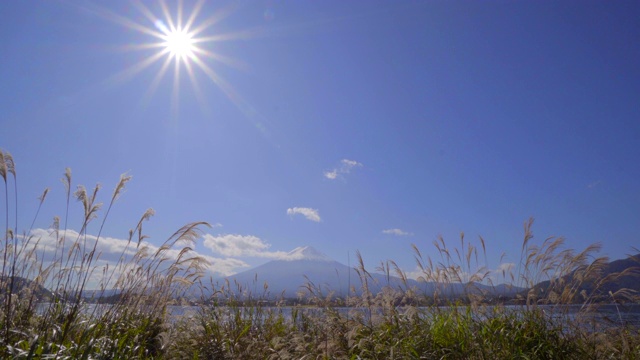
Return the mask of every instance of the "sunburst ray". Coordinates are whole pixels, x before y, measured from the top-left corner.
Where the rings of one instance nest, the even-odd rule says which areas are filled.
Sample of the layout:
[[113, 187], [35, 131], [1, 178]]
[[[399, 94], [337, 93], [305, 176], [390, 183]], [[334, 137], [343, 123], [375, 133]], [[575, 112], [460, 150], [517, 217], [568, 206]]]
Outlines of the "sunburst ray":
[[213, 33], [211, 29], [238, 9], [238, 3], [233, 3], [217, 10], [209, 17], [202, 17], [205, 7], [205, 0], [198, 0], [187, 10], [183, 0], [172, 2], [158, 0], [157, 6], [146, 4], [139, 0], [133, 0], [133, 7], [142, 15], [141, 20], [134, 20], [105, 9], [96, 9], [95, 13], [110, 21], [144, 35], [151, 36], [155, 40], [122, 46], [121, 50], [129, 51], [150, 52], [144, 58], [111, 77], [108, 82], [122, 82], [131, 78], [159, 63], [158, 69], [142, 99], [144, 105], [151, 99], [165, 78], [172, 76], [170, 102], [172, 115], [178, 116], [180, 94], [184, 77], [180, 74], [184, 70], [199, 103], [205, 111], [206, 103], [198, 79], [202, 75], [220, 89], [245, 116], [252, 117], [255, 112], [237, 92], [229, 82], [222, 78], [210, 61], [241, 70], [246, 70], [250, 67], [244, 62], [221, 54], [208, 47], [211, 43], [253, 38], [261, 34], [260, 29], [250, 29], [227, 33]]

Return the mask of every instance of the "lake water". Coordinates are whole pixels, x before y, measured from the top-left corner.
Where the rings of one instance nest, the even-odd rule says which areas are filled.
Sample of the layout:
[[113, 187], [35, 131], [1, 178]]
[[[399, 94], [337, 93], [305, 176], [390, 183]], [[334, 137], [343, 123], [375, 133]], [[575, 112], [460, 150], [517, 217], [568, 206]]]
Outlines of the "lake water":
[[[594, 326], [594, 330], [600, 330], [613, 327], [628, 326], [636, 329], [640, 329], [640, 304], [625, 305], [613, 304], [606, 304], [597, 306], [597, 311], [589, 312], [583, 311], [581, 305], [547, 306], [538, 306], [552, 318], [561, 321], [565, 319], [570, 320], [575, 320], [578, 318], [586, 325], [590, 325]], [[292, 319], [294, 311], [308, 315], [322, 315], [325, 309], [321, 308], [307, 307], [265, 307], [261, 309], [265, 313], [272, 312], [276, 314], [282, 314], [286, 320]], [[195, 316], [199, 311], [199, 307], [189, 306], [171, 306], [169, 309], [170, 314], [177, 317], [186, 316]], [[352, 315], [357, 312], [361, 312], [364, 315], [368, 315], [369, 310], [364, 308], [335, 307], [331, 309], [338, 312], [343, 316]], [[525, 308], [518, 305], [507, 305], [505, 309], [516, 312], [521, 311]], [[428, 316], [432, 311], [428, 308], [418, 308], [418, 311], [424, 316]], [[372, 309], [373, 315], [377, 315], [381, 314], [381, 309]], [[231, 309], [222, 307], [219, 309], [223, 311], [226, 309], [231, 313]], [[252, 308], [247, 308], [245, 314], [249, 314]], [[399, 308], [398, 310], [402, 313], [405, 309]]]
[[[627, 326], [640, 330], [640, 304], [627, 305], [607, 304], [597, 306], [597, 311], [589, 312], [583, 312], [580, 305], [548, 306], [538, 306], [549, 316], [559, 321], [580, 319], [587, 330], [591, 325], [594, 331], [616, 327]], [[283, 315], [285, 319], [291, 320], [294, 313], [312, 316], [321, 316], [326, 310], [322, 308], [310, 307], [267, 307], [259, 308], [264, 316], [270, 313]], [[186, 316], [195, 316], [202, 310], [196, 306], [169, 306], [168, 310], [171, 317], [177, 319]], [[343, 316], [352, 316], [359, 313], [367, 317], [370, 313], [366, 308], [334, 307], [330, 309], [337, 312]], [[83, 310], [84, 314], [100, 314], [111, 305], [85, 304]], [[236, 310], [222, 306], [215, 309], [221, 311], [224, 319], [225, 312], [230, 316]], [[525, 308], [518, 305], [509, 305], [504, 307], [509, 311], [519, 312]], [[416, 308], [421, 316], [428, 316], [434, 309], [427, 308]], [[47, 310], [50, 304], [44, 303], [38, 305], [38, 312], [42, 314]], [[373, 316], [382, 315], [382, 309], [375, 308], [370, 311]], [[245, 315], [250, 315], [256, 308], [241, 308]], [[399, 313], [403, 313], [406, 309], [398, 308]], [[462, 310], [467, 311], [463, 306]]]

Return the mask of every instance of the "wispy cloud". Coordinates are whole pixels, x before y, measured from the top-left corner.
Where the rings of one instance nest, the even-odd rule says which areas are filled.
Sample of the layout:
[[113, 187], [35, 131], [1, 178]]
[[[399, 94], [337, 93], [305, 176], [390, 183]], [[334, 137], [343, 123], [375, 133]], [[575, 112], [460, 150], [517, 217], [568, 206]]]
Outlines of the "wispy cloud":
[[358, 167], [362, 167], [362, 164], [354, 160], [342, 159], [337, 167], [336, 167], [331, 170], [324, 172], [324, 175], [327, 179], [334, 180], [343, 175], [349, 174], [353, 168]]
[[381, 231], [385, 234], [399, 236], [412, 236], [413, 234], [414, 233], [407, 232], [401, 229], [395, 228], [391, 228], [393, 229], [388, 229]]
[[288, 208], [287, 210], [287, 214], [292, 216], [298, 214], [302, 215], [307, 219], [311, 221], [317, 222], [321, 222], [321, 218], [317, 209], [308, 208], [302, 207], [295, 207], [293, 208]]
[[593, 189], [599, 186], [602, 182], [601, 180], [597, 180], [597, 181], [592, 182], [587, 185], [587, 189]]
[[287, 257], [287, 252], [277, 251], [274, 252], [267, 250], [272, 246], [256, 236], [250, 235], [227, 234], [215, 236], [208, 234], [204, 234], [204, 245], [215, 253], [230, 257], [256, 257], [278, 259], [283, 259]]

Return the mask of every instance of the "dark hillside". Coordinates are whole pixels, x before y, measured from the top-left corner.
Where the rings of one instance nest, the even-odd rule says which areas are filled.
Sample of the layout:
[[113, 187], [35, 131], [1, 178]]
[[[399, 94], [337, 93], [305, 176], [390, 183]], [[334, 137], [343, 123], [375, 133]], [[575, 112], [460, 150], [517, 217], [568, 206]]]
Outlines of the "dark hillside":
[[[41, 285], [40, 285], [31, 280], [21, 277], [15, 276], [17, 277], [13, 277], [13, 289], [12, 293], [17, 294], [21, 296], [29, 294], [33, 294], [35, 299], [39, 301], [47, 301], [53, 297], [53, 293]], [[0, 277], [0, 295], [4, 295], [10, 286], [11, 282], [11, 277]]]
[[629, 293], [640, 293], [640, 253], [627, 258], [612, 261], [603, 265], [597, 273], [598, 276], [592, 278], [584, 276], [585, 268], [578, 269], [566, 276], [553, 282], [549, 281], [545, 281], [538, 284], [533, 289], [538, 299], [554, 299], [553, 293], [559, 294], [570, 290], [575, 295], [570, 302], [576, 302], [581, 303], [590, 297], [593, 301], [600, 302], [625, 302]]

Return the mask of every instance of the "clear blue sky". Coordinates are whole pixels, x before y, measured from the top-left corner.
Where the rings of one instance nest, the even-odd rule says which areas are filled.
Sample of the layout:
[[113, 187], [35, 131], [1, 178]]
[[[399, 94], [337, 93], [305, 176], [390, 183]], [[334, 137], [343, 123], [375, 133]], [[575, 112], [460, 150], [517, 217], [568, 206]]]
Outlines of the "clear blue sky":
[[[461, 230], [473, 241], [481, 234], [487, 242], [487, 267], [497, 268], [502, 251], [512, 263], [519, 256], [524, 220], [535, 217], [534, 233], [539, 241], [552, 234], [566, 236], [568, 247], [580, 249], [593, 242], [603, 242], [603, 254], [619, 259], [640, 243], [640, 3], [635, 1], [290, 1], [205, 2], [195, 17], [192, 30], [212, 18], [219, 20], [193, 37], [205, 41], [195, 44], [213, 56], [197, 55], [209, 74], [192, 59], [180, 62], [177, 82], [172, 59], [164, 76], [159, 78], [166, 55], [137, 72], [132, 69], [164, 48], [137, 49], [138, 45], [160, 41], [140, 28], [158, 32], [154, 17], [170, 27], [158, 1], [144, 1], [149, 17], [134, 1], [0, 1], [0, 147], [12, 153], [17, 164], [20, 202], [19, 221], [27, 227], [37, 207], [37, 198], [46, 186], [52, 190], [36, 225], [46, 229], [54, 215], [64, 215], [64, 189], [59, 180], [67, 166], [73, 170], [74, 184], [103, 184], [102, 201], [107, 201], [121, 173], [128, 172], [134, 177], [109, 218], [105, 235], [123, 239], [148, 207], [154, 208], [157, 214], [144, 228], [156, 245], [186, 222], [201, 220], [220, 225], [208, 230], [196, 250], [220, 262], [223, 273], [245, 270], [301, 245], [310, 245], [343, 263], [359, 249], [369, 266], [391, 258], [409, 272], [415, 268], [410, 244], [415, 243], [428, 255], [434, 255], [432, 244], [439, 234], [454, 246]], [[79, 230], [79, 204], [75, 203], [69, 227]], [[183, 25], [197, 3], [184, 0]], [[176, 22], [177, 2], [168, 1], [168, 14]], [[186, 64], [192, 66], [196, 87], [186, 72]]]

